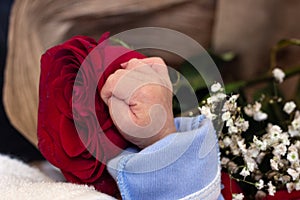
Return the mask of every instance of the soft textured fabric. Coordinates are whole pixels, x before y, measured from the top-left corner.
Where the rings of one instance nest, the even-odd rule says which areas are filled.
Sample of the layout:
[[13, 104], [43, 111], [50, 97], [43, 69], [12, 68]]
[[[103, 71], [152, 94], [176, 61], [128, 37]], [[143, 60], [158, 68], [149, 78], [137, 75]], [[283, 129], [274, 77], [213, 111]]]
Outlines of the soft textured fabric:
[[38, 127], [38, 146], [41, 152], [46, 159], [61, 170], [68, 181], [75, 183], [85, 183], [93, 186], [100, 191], [115, 196], [118, 192], [117, 187], [114, 181], [107, 172], [105, 164], [107, 160], [112, 158], [119, 154], [121, 150], [126, 147], [128, 143], [118, 132], [110, 117], [108, 109], [106, 105], [100, 97], [100, 92], [106, 80], [110, 74], [121, 68], [120, 64], [128, 61], [132, 58], [146, 58], [142, 54], [128, 49], [121, 46], [112, 46], [107, 39], [110, 35], [104, 34], [97, 43], [93, 38], [82, 36], [75, 36], [62, 44], [53, 47], [46, 51], [41, 60], [41, 70], [39, 90]]
[[[220, 179], [219, 156], [218, 148], [215, 134], [211, 122], [202, 116], [194, 118], [179, 118], [175, 119], [176, 127], [178, 132], [170, 135], [139, 152], [137, 149], [129, 148], [117, 157], [113, 159], [109, 162], [109, 171], [117, 181], [123, 200], [131, 199], [156, 200], [164, 199], [168, 200], [175, 199], [179, 199], [188, 200], [192, 199], [209, 200], [222, 200], [223, 198], [220, 194]], [[67, 199], [78, 200], [109, 200], [113, 198], [97, 191], [92, 187], [68, 183], [59, 182], [55, 182], [38, 170], [31, 167], [17, 160], [12, 159], [7, 156], [0, 155], [0, 189], [1, 199], [32, 200], [38, 199], [49, 200]]]
[[13, 159], [8, 156], [0, 154], [0, 199], [3, 200], [114, 200], [114, 198], [102, 193], [98, 192], [92, 187], [86, 185], [72, 184], [70, 183], [56, 182], [51, 179], [37, 169], [29, 166], [19, 160]]
[[134, 148], [130, 148], [123, 152], [117, 157], [109, 161], [108, 168], [110, 174], [114, 177], [118, 184], [123, 200], [136, 199], [151, 200], [156, 199], [160, 200], [183, 199], [199, 199], [204, 200], [223, 199], [221, 192], [219, 154], [217, 138], [211, 121], [202, 116], [191, 118], [176, 118], [175, 121], [177, 132], [170, 135], [140, 151]]

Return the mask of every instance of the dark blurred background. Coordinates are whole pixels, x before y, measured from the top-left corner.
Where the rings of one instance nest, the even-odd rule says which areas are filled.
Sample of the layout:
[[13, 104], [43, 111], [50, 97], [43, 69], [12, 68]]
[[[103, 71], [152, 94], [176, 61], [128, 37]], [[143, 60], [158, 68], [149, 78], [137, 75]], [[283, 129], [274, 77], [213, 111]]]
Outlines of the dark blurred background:
[[29, 162], [34, 160], [38, 160], [42, 159], [42, 157], [37, 149], [14, 128], [10, 123], [4, 110], [3, 101], [2, 102], [3, 96], [3, 85], [5, 65], [7, 52], [7, 40], [8, 30], [9, 18], [11, 7], [13, 3], [13, 0], [1, 0], [0, 3], [0, 69], [1, 67], [0, 74], [0, 86], [1, 90], [0, 95], [1, 102], [0, 107], [0, 153], [8, 154], [12, 156], [17, 157], [25, 161]]

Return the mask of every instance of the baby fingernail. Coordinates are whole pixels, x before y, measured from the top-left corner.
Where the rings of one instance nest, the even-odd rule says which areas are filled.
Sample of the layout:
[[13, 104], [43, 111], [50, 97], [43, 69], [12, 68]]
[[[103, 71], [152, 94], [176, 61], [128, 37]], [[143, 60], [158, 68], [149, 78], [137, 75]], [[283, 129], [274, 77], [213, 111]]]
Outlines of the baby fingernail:
[[128, 63], [129, 62], [126, 62], [121, 64], [120, 63], [121, 67], [126, 67]]

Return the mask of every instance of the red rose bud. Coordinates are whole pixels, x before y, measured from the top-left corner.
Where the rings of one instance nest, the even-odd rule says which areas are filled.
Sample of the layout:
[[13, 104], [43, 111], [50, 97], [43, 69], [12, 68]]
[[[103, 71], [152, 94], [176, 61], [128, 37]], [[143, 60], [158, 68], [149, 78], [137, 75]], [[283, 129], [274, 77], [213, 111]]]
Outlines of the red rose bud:
[[41, 57], [41, 70], [39, 90], [38, 131], [38, 146], [41, 152], [47, 160], [55, 166], [60, 168], [66, 179], [71, 182], [76, 183], [93, 185], [99, 191], [112, 195], [116, 195], [118, 191], [116, 184], [112, 177], [107, 172], [105, 163], [112, 158], [119, 154], [121, 149], [127, 148], [128, 143], [119, 133], [110, 118], [108, 108], [102, 100], [100, 96], [101, 89], [109, 75], [121, 67], [120, 64], [128, 61], [132, 58], [146, 58], [142, 54], [125, 48], [120, 46], [112, 46], [106, 40], [109, 34], [104, 34], [101, 38], [98, 44], [94, 39], [83, 36], [76, 36], [60, 45], [51, 48]]

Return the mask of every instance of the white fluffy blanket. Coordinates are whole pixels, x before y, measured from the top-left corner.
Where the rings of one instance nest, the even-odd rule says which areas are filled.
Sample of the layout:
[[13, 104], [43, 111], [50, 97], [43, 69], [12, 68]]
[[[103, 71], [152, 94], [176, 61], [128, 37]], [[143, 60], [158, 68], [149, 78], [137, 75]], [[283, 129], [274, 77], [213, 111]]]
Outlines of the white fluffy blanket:
[[3, 155], [0, 154], [0, 199], [3, 200], [70, 200], [115, 200], [115, 199], [105, 194], [101, 193], [97, 191], [93, 188], [85, 185], [81, 185], [62, 182], [57, 182], [47, 176], [39, 170], [28, 165], [18, 160], [10, 158], [9, 156]]

